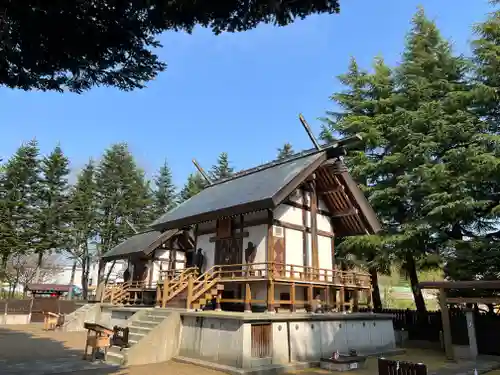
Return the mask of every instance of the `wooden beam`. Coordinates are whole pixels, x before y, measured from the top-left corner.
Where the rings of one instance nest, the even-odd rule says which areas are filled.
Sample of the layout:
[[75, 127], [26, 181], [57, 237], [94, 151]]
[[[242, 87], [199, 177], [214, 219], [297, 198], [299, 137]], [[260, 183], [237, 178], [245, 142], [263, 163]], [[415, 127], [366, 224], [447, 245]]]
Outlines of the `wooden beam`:
[[291, 283], [290, 286], [290, 292], [291, 306], [290, 308], [291, 312], [295, 312], [296, 310], [296, 287], [294, 283]]
[[245, 232], [247, 231], [239, 233], [232, 234], [234, 235], [228, 237], [218, 238], [217, 236], [209, 238], [209, 242], [213, 243], [219, 240], [223, 240], [237, 238], [249, 237], [249, 232]]
[[[269, 221], [266, 239], [267, 241], [267, 260], [268, 264], [272, 262], [274, 262], [274, 245], [273, 224], [273, 220], [274, 214], [272, 210], [268, 210], [268, 217]], [[266, 274], [267, 278], [270, 279], [273, 275], [270, 274], [270, 268], [268, 267]]]
[[447, 304], [448, 303], [461, 304], [469, 304], [467, 303], [475, 304], [473, 303], [482, 304], [500, 304], [500, 297], [458, 297], [454, 298], [450, 297], [446, 299]]
[[[302, 231], [308, 233], [312, 233], [312, 229], [311, 228], [296, 224], [284, 222], [280, 220], [274, 219], [273, 221], [273, 225], [295, 230], [300, 231]], [[334, 236], [334, 234], [330, 232], [319, 230], [317, 230], [317, 235], [326, 237], [330, 237], [330, 238]], [[307, 211], [306, 214], [307, 215]]]
[[275, 312], [274, 303], [274, 289], [275, 291], [274, 285], [274, 281], [271, 279], [269, 279], [267, 285], [267, 309], [269, 313], [273, 313]]
[[333, 214], [330, 216], [334, 219], [337, 219], [345, 217], [350, 216], [358, 215], [358, 211], [356, 208], [352, 207], [350, 209], [340, 212]]
[[316, 181], [312, 181], [310, 184], [312, 189], [310, 197], [311, 200], [310, 205], [311, 209], [310, 213], [311, 217], [310, 219], [311, 223], [311, 243], [312, 263], [312, 267], [317, 269], [319, 266], [318, 240], [317, 225], [317, 207], [318, 201], [316, 193]]
[[451, 327], [448, 307], [446, 301], [447, 297], [445, 288], [440, 289], [439, 297], [439, 301], [441, 313], [444, 339], [445, 352], [447, 359], [453, 360], [454, 359], [452, 342]]
[[344, 189], [345, 189], [343, 185], [337, 185], [337, 186], [329, 188], [323, 189], [318, 189], [317, 195], [326, 195], [332, 193], [338, 193], [344, 191]]
[[[282, 204], [293, 207], [301, 209], [305, 209], [306, 211], [310, 211], [310, 207], [305, 204], [298, 203], [290, 200], [285, 200]], [[317, 213], [322, 215], [330, 217], [331, 215], [329, 211], [317, 208]], [[307, 192], [310, 192], [311, 188], [310, 190]]]
[[306, 211], [307, 203], [307, 197], [308, 191], [304, 190], [302, 190], [302, 204], [301, 208], [302, 214], [302, 237], [303, 241], [302, 245], [303, 251], [303, 263], [304, 267], [309, 265], [308, 254], [308, 250], [307, 227], [308, 223], [307, 216], [307, 209]]

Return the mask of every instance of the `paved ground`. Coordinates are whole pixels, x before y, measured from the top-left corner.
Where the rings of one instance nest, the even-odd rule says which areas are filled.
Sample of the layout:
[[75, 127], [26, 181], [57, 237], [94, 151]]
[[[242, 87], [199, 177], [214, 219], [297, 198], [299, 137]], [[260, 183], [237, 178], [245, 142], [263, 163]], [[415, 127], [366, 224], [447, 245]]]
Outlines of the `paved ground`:
[[122, 368], [101, 364], [95, 364], [82, 360], [86, 334], [82, 332], [45, 332], [40, 324], [16, 326], [1, 326], [0, 331], [0, 375], [39, 375], [58, 374], [87, 375], [162, 375], [166, 373], [178, 375], [221, 375], [220, 372], [210, 370], [190, 365], [173, 362], [151, 365]]

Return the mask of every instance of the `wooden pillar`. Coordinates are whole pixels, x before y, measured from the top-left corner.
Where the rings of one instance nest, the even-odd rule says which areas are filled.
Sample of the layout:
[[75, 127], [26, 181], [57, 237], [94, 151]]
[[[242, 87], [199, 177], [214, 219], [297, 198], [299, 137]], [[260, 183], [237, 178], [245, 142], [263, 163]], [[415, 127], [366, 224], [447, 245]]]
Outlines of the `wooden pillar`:
[[291, 303], [290, 308], [291, 312], [295, 312], [296, 310], [296, 288], [295, 283], [291, 283], [290, 286], [290, 297]]
[[251, 290], [250, 283], [246, 282], [248, 283], [245, 283], [244, 307], [244, 311], [247, 312], [251, 312]]
[[148, 287], [150, 288], [152, 287], [153, 279], [154, 264], [153, 260], [149, 260], [148, 263], [149, 274], [148, 277]]
[[446, 357], [451, 360], [454, 358], [453, 351], [452, 340], [450, 319], [448, 307], [446, 301], [447, 297], [445, 289], [440, 289], [439, 296], [439, 301], [442, 319], [443, 335], [445, 350]]
[[314, 278], [317, 279], [319, 275], [317, 275], [318, 270], [319, 266], [318, 241], [317, 228], [317, 203], [318, 203], [316, 191], [316, 185], [315, 176], [313, 173], [313, 181], [310, 182], [311, 191], [310, 200], [310, 213], [311, 217], [310, 221], [311, 227], [311, 246], [312, 262], [312, 266], [314, 270]]
[[216, 297], [215, 310], [216, 311], [222, 311], [221, 306], [222, 292], [220, 291], [218, 291], [218, 293]]
[[268, 220], [267, 243], [267, 265], [266, 276], [268, 280], [269, 280], [275, 276], [272, 274], [274, 258], [274, 247], [273, 224], [273, 211], [268, 209]]
[[371, 289], [367, 289], [366, 292], [366, 302], [367, 308], [371, 311], [373, 311], [372, 291], [372, 287], [369, 288]]
[[358, 312], [359, 310], [359, 293], [360, 293], [359, 289], [355, 289], [351, 292], [353, 293], [352, 298], [352, 306], [351, 311], [354, 312]]
[[339, 300], [338, 305], [339, 303], [339, 311], [343, 312], [344, 310], [345, 312], [345, 290], [344, 286], [341, 286], [339, 292]]
[[324, 300], [325, 300], [324, 304], [324, 308], [323, 308], [325, 312], [329, 311], [331, 309], [330, 296], [330, 286], [328, 285], [326, 285], [325, 290]]
[[307, 192], [304, 187], [302, 191], [302, 220], [303, 232], [302, 236], [303, 240], [303, 263], [304, 267], [301, 274], [303, 278], [307, 279], [308, 267], [311, 264], [308, 255], [308, 236], [307, 232], [308, 222], [307, 214], [308, 216], [307, 207]]
[[193, 293], [194, 281], [192, 276], [190, 274], [188, 277], [188, 281], [186, 298], [186, 307], [189, 311], [192, 307], [192, 301]]
[[311, 313], [312, 312], [313, 300], [314, 299], [313, 292], [313, 288], [312, 284], [309, 284], [307, 287], [306, 291], [307, 295], [307, 311], [308, 309]]
[[269, 313], [273, 313], [275, 312], [274, 303], [274, 282], [271, 278], [269, 281], [268, 279], [267, 290], [267, 309]]

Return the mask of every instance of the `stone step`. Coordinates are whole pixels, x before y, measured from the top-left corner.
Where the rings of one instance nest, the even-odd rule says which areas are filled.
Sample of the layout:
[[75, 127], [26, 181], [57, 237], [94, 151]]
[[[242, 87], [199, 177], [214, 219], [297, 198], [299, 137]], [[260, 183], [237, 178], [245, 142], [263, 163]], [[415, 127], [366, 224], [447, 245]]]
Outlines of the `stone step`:
[[151, 316], [161, 316], [165, 317], [170, 315], [172, 313], [169, 310], [161, 308], [153, 308], [155, 309], [148, 310], [148, 311], [146, 315]]
[[107, 362], [119, 365], [124, 365], [126, 361], [126, 359], [122, 353], [117, 353], [110, 351], [108, 351], [107, 356], [106, 362]]
[[133, 322], [131, 326], [130, 327], [129, 334], [136, 334], [136, 333], [144, 335], [148, 334], [152, 329], [153, 328], [145, 327], [141, 327], [136, 325], [137, 322]]
[[139, 327], [144, 328], [152, 328], [156, 327], [159, 323], [154, 321], [150, 321], [149, 319], [147, 320], [140, 320], [134, 321], [133, 325]]
[[147, 315], [146, 317], [148, 321], [155, 322], [158, 324], [162, 322], [162, 321], [169, 315], [165, 316]]
[[142, 338], [146, 336], [143, 334], [130, 332], [129, 335], [129, 342], [137, 342], [142, 339]]

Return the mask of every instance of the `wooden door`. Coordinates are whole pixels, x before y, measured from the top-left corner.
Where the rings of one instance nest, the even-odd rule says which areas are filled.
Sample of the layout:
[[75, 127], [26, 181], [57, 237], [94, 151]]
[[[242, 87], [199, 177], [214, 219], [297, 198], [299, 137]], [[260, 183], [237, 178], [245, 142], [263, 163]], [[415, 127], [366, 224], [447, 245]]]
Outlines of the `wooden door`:
[[[225, 266], [232, 265], [237, 265], [241, 264], [241, 250], [239, 244], [240, 242], [238, 238], [227, 238], [223, 239], [216, 240], [215, 253], [215, 265], [221, 265]], [[236, 270], [241, 269], [241, 266], [235, 266], [233, 267], [223, 267], [223, 271], [226, 270]]]

